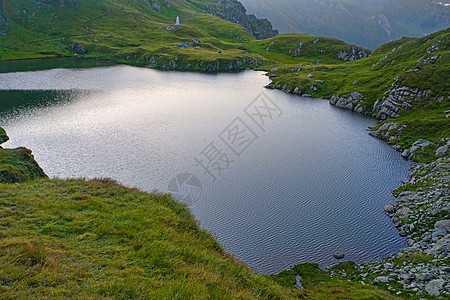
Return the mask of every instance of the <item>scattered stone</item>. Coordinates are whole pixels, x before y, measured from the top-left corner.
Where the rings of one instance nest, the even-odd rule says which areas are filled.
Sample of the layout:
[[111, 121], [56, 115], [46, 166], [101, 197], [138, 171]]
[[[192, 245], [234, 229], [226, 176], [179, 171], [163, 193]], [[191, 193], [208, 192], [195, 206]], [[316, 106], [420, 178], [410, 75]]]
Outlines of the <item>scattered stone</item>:
[[358, 82], [356, 80], [351, 84], [354, 85], [358, 84]]
[[349, 45], [347, 50], [342, 50], [337, 53], [337, 57], [342, 60], [345, 61], [353, 61], [365, 58], [369, 55], [364, 49], [356, 46], [350, 45]]
[[435, 150], [435, 155], [439, 157], [443, 156], [449, 151], [450, 147], [450, 141], [448, 142], [447, 143], [447, 144], [441, 147], [437, 148], [436, 152]]
[[307, 78], [312, 78], [313, 76], [310, 72], [307, 76]]
[[166, 30], [176, 32], [178, 31], [178, 28], [179, 27], [170, 25], [166, 27]]
[[407, 149], [403, 151], [401, 155], [401, 156], [405, 158], [409, 158], [411, 154], [410, 150], [408, 149]]
[[419, 139], [414, 143], [413, 144], [411, 148], [410, 147], [410, 152], [414, 152], [420, 149], [422, 149], [430, 145], [432, 145], [434, 144], [428, 141], [423, 139]]
[[376, 277], [372, 282], [372, 284], [381, 283], [386, 283], [390, 281], [388, 280], [390, 280], [388, 276], [378, 276], [380, 277]]
[[[389, 257], [365, 263], [359, 267], [363, 274], [376, 273], [378, 277], [372, 283], [379, 283], [388, 279], [403, 285], [404, 289], [417, 294], [427, 293], [434, 296], [440, 296], [447, 295], [450, 291], [450, 268], [447, 264], [450, 254], [450, 220], [447, 216], [450, 209], [450, 188], [448, 184], [450, 180], [450, 157], [442, 157], [430, 163], [423, 163], [415, 165], [411, 169], [410, 179], [403, 183], [408, 189], [396, 196], [396, 201], [385, 206], [385, 210], [398, 230], [400, 235], [406, 236], [406, 240], [409, 246], [400, 250]], [[418, 140], [416, 146], [429, 146], [428, 141], [424, 140]], [[440, 142], [446, 142], [450, 139], [440, 139]], [[388, 127], [392, 126], [387, 123], [382, 125]], [[419, 262], [414, 256], [420, 257]], [[405, 259], [397, 260], [403, 256]]]
[[393, 203], [388, 203], [388, 204], [384, 206], [383, 210], [388, 213], [393, 213], [395, 211], [395, 207], [394, 207]]
[[73, 43], [69, 49], [71, 50], [69, 51], [73, 51], [78, 54], [86, 54], [87, 52], [87, 50], [85, 48], [86, 44], [82, 42], [80, 43]]
[[434, 233], [436, 233], [438, 235], [445, 235], [448, 233], [450, 233], [450, 220], [448, 219], [444, 220], [441, 220], [436, 222], [434, 228]]
[[441, 295], [441, 291], [444, 284], [445, 283], [443, 279], [435, 279], [437, 280], [433, 280], [428, 283], [425, 288], [426, 292], [434, 296], [439, 296]]
[[295, 286], [299, 289], [303, 289], [303, 284], [302, 286], [303, 280], [303, 279], [298, 273], [296, 276], [296, 282]]
[[357, 92], [353, 92], [350, 96], [346, 97], [332, 96], [330, 100], [330, 104], [341, 108], [348, 109], [352, 110], [353, 109], [357, 111], [360, 107], [359, 104], [364, 97], [361, 93]]

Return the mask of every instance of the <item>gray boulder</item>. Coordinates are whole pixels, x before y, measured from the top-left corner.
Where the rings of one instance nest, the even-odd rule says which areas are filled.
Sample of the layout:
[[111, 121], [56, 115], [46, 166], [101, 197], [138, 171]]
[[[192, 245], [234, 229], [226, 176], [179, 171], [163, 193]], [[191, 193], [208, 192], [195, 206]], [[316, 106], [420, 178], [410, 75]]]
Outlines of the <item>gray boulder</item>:
[[449, 151], [450, 147], [450, 143], [448, 141], [447, 144], [443, 146], [438, 148], [435, 153], [435, 155], [439, 157], [439, 156], [443, 156]]
[[406, 219], [406, 221], [409, 217], [409, 213], [410, 215], [411, 210], [410, 208], [405, 206], [406, 207], [400, 207], [402, 208], [398, 209], [396, 213], [399, 218]]
[[414, 143], [410, 149], [410, 152], [414, 152], [418, 150], [426, 147], [433, 144], [434, 143], [432, 143], [428, 141], [423, 139], [419, 139]]
[[299, 289], [303, 289], [303, 284], [302, 286], [303, 280], [303, 279], [298, 273], [296, 276], [296, 282], [295, 286]]
[[380, 277], [376, 277], [372, 282], [372, 284], [379, 283], [386, 283], [390, 281], [388, 280], [390, 280], [388, 276], [378, 276]]
[[416, 276], [417, 280], [422, 281], [427, 281], [431, 279], [432, 278], [432, 274], [428, 273], [430, 272], [425, 271], [424, 272], [418, 273]]
[[446, 220], [441, 220], [436, 222], [434, 228], [435, 226], [434, 233], [436, 235], [446, 235], [448, 231], [449, 233], [450, 231], [450, 220], [448, 219]]
[[446, 256], [448, 256], [448, 250], [450, 246], [450, 236], [448, 235], [443, 237], [442, 237], [433, 245], [431, 249], [427, 250], [427, 254], [431, 255], [435, 257]]
[[426, 292], [434, 296], [439, 296], [441, 293], [442, 288], [445, 282], [443, 279], [437, 279], [429, 282], [425, 287]]
[[401, 156], [405, 158], [409, 158], [411, 154], [410, 150], [408, 149], [407, 149], [403, 151], [401, 155]]
[[388, 204], [384, 206], [383, 210], [388, 213], [393, 213], [395, 210], [395, 208], [393, 204], [392, 203], [388, 203]]

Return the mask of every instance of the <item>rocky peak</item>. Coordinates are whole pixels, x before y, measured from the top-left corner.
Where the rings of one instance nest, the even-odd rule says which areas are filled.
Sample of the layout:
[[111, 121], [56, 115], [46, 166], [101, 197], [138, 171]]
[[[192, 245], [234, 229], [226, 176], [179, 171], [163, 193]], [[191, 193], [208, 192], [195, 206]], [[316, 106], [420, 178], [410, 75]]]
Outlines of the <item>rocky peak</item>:
[[217, 3], [211, 4], [205, 4], [206, 8], [204, 12], [221, 18], [228, 21], [242, 25], [248, 33], [258, 39], [263, 39], [273, 37], [279, 34], [278, 30], [274, 30], [270, 21], [266, 19], [258, 19], [254, 14], [247, 15], [247, 12], [245, 8], [239, 1], [235, 0], [221, 0]]

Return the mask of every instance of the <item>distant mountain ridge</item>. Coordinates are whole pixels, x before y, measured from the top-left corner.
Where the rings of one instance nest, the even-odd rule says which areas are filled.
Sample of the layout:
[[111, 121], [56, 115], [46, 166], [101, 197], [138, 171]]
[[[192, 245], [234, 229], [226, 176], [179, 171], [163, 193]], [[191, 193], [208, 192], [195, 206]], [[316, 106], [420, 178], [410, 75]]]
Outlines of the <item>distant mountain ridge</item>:
[[259, 17], [267, 17], [281, 33], [304, 33], [321, 36], [329, 36], [341, 39], [347, 42], [374, 49], [382, 44], [405, 36], [412, 37], [418, 37], [450, 27], [450, 5], [448, 0], [369, 0], [362, 2], [358, 0], [279, 0], [275, 1], [263, 0], [241, 0], [249, 12]]

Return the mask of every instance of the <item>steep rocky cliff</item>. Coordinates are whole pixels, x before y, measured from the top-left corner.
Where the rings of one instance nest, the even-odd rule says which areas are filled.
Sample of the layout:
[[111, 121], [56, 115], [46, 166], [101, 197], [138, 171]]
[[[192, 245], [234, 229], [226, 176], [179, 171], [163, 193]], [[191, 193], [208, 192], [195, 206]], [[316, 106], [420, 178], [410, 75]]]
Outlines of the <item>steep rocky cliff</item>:
[[238, 1], [234, 0], [221, 0], [217, 3], [209, 4], [205, 4], [206, 7], [205, 12], [209, 14], [214, 15], [228, 21], [242, 25], [246, 30], [249, 33], [253, 36], [258, 39], [263, 39], [273, 37], [279, 34], [278, 30], [274, 30], [270, 21], [266, 19], [259, 19], [253, 14], [248, 15], [246, 10], [244, 6]]
[[267, 17], [281, 33], [305, 33], [313, 35], [329, 36], [341, 39], [347, 42], [373, 49], [384, 43], [406, 36], [420, 36], [443, 29], [450, 26], [450, 6], [446, 6], [447, 2], [439, 0], [369, 0], [365, 1], [355, 0], [285, 0], [281, 1], [265, 0], [240, 0], [248, 11], [259, 17]]

